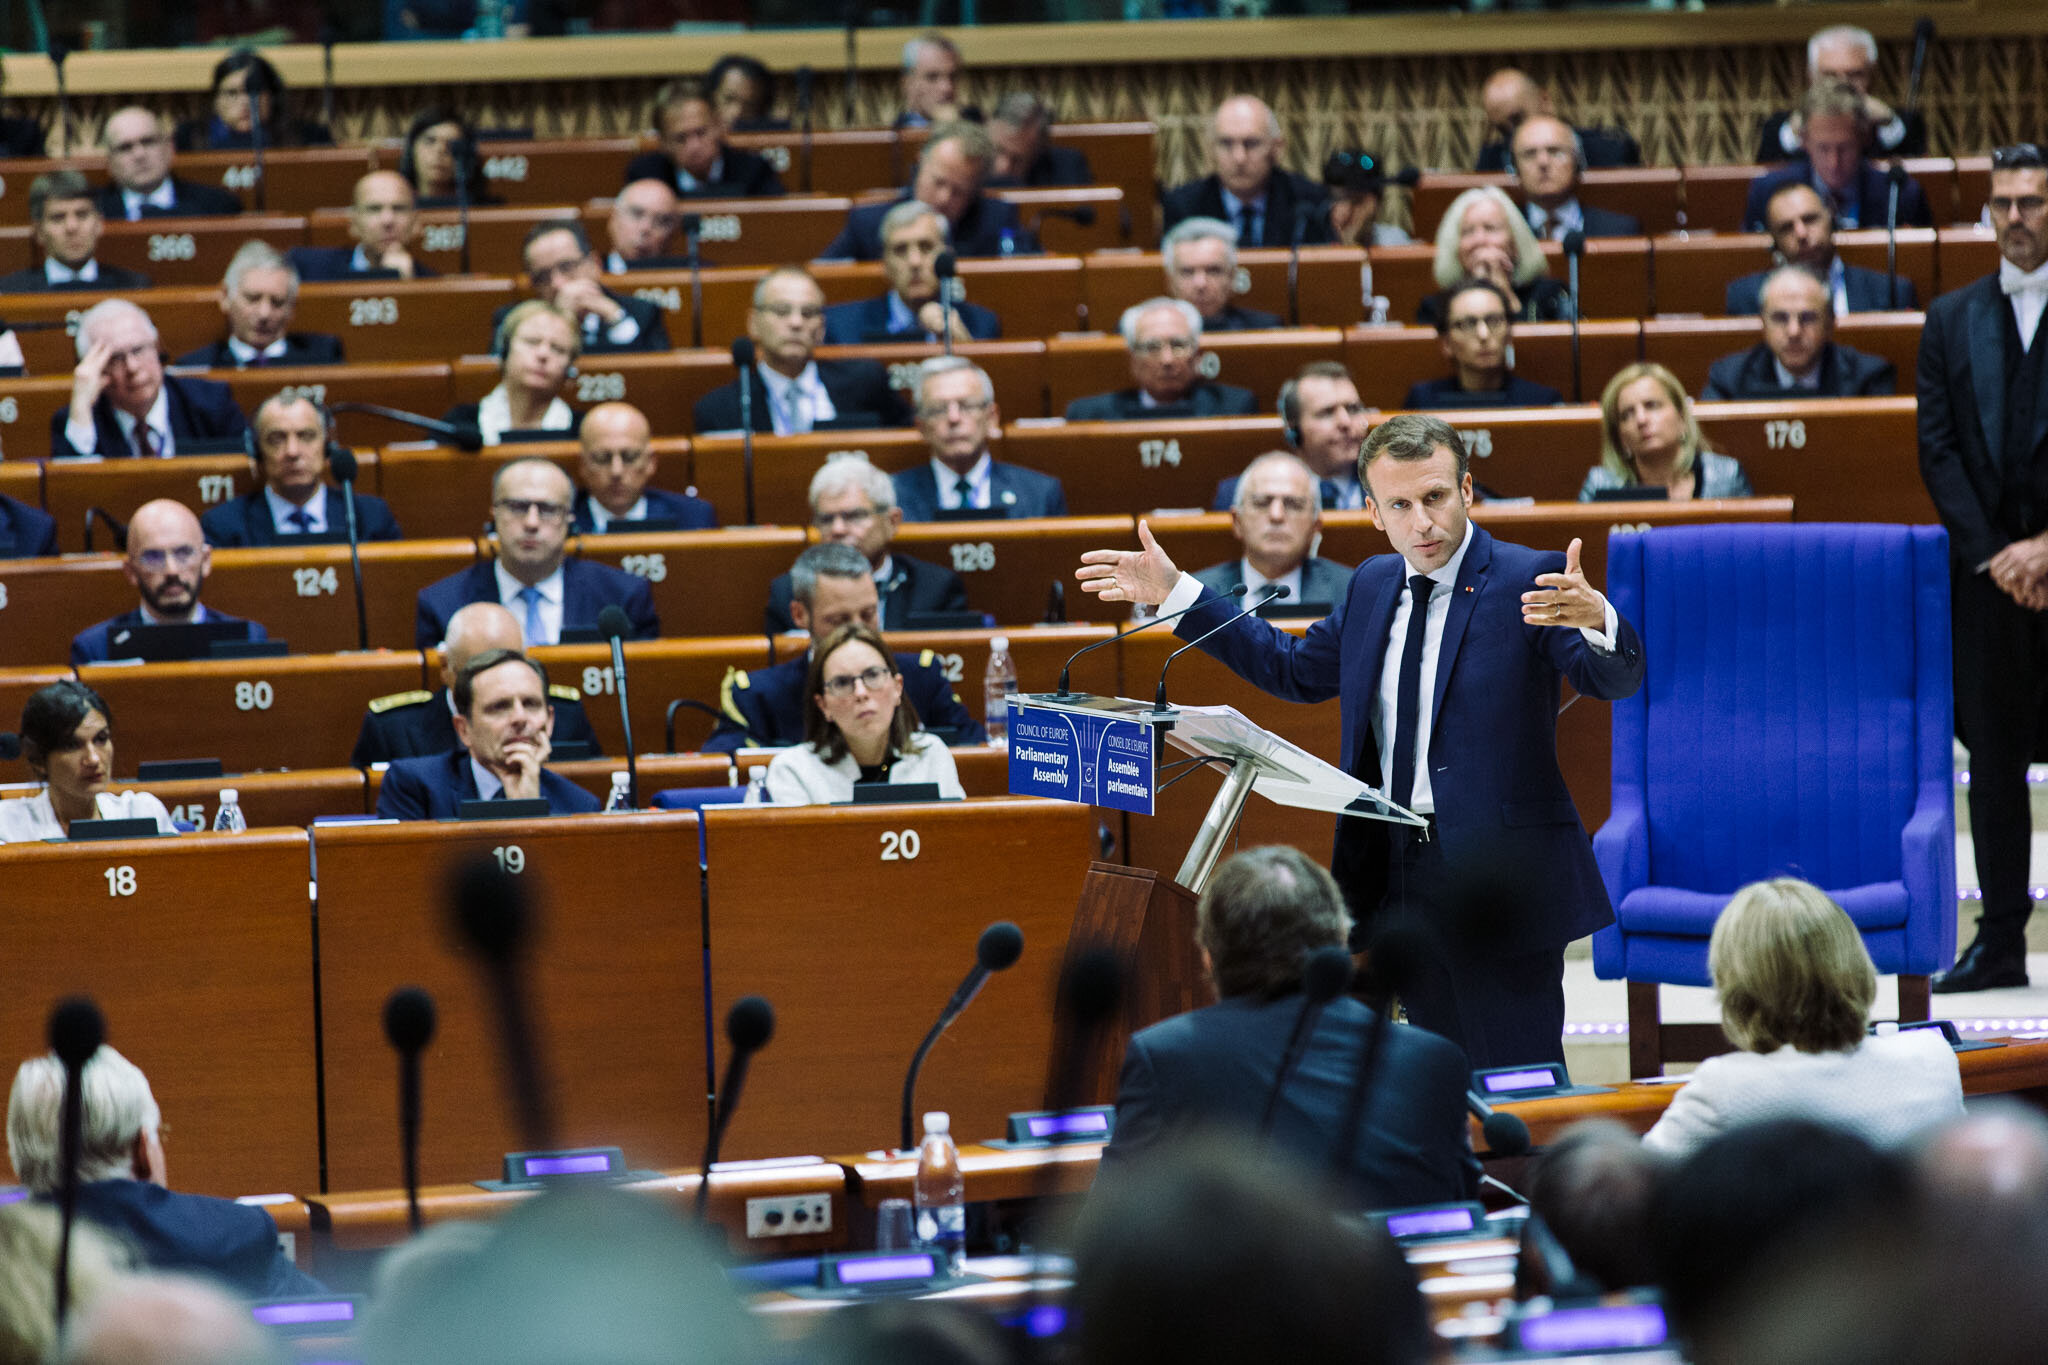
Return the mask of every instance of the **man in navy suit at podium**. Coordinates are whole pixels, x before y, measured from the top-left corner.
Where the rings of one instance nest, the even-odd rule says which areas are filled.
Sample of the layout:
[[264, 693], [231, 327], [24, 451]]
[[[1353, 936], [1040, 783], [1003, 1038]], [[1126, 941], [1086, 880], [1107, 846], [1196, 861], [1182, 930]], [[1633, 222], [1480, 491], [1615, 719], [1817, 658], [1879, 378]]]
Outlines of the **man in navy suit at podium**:
[[[1563, 951], [1567, 943], [1613, 921], [1612, 907], [1557, 762], [1555, 719], [1561, 677], [1583, 695], [1610, 700], [1632, 694], [1644, 677], [1640, 641], [1580, 570], [1578, 540], [1561, 556], [1499, 541], [1469, 520], [1472, 487], [1465, 445], [1456, 430], [1434, 416], [1407, 414], [1387, 419], [1367, 438], [1359, 458], [1370, 513], [1398, 552], [1366, 561], [1330, 614], [1298, 638], [1257, 620], [1241, 622], [1207, 640], [1204, 649], [1261, 689], [1299, 703], [1341, 698], [1342, 768], [1427, 820], [1424, 827], [1348, 818], [1339, 821], [1332, 869], [1365, 930], [1398, 918], [1418, 931], [1426, 948], [1403, 998], [1411, 1021], [1463, 1045], [1474, 1068], [1563, 1059]], [[1141, 550], [1085, 553], [1077, 578], [1105, 600], [1151, 603], [1164, 615], [1194, 605], [1175, 632], [1193, 641], [1239, 610], [1177, 568], [1140, 521]]]
[[542, 766], [550, 755], [553, 721], [546, 674], [542, 666], [516, 650], [498, 649], [480, 654], [457, 675], [453, 690], [457, 747], [442, 755], [394, 760], [387, 769], [379, 793], [377, 816], [402, 820], [454, 818], [465, 800], [546, 799], [550, 814], [595, 812], [602, 806], [595, 796]]

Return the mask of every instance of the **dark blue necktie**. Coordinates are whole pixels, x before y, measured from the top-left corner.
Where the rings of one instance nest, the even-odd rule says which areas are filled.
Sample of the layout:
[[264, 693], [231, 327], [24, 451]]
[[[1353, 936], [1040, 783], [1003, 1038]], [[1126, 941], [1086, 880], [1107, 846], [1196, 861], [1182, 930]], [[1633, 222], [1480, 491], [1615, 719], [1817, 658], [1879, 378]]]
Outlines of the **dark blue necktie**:
[[1389, 797], [1396, 805], [1409, 806], [1413, 791], [1416, 760], [1421, 665], [1428, 620], [1428, 604], [1434, 584], [1427, 575], [1415, 575], [1409, 579], [1411, 602], [1407, 634], [1398, 676], [1395, 736]]
[[288, 519], [295, 529], [295, 533], [306, 534], [311, 533], [312, 519], [309, 513], [301, 508], [292, 510], [288, 515]]
[[1250, 248], [1263, 245], [1258, 232], [1259, 224], [1258, 208], [1250, 203], [1242, 203], [1239, 212], [1239, 242], [1242, 247]]

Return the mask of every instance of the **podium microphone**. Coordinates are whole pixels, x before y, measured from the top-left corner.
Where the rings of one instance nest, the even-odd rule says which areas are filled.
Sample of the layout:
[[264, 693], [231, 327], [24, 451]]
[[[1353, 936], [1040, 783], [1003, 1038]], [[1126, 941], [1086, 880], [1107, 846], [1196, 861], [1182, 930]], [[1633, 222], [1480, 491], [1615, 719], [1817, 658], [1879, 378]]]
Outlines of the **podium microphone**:
[[943, 320], [942, 339], [945, 357], [951, 358], [953, 354], [954, 291], [958, 273], [956, 255], [950, 250], [940, 250], [934, 262], [934, 269], [937, 280]]
[[1341, 946], [1329, 945], [1309, 953], [1304, 967], [1302, 988], [1303, 1000], [1285, 1049], [1261, 1119], [1259, 1131], [1262, 1140], [1269, 1134], [1277, 1114], [1279, 1102], [1289, 1080], [1298, 1066], [1323, 1009], [1347, 988], [1354, 973], [1351, 955]]
[[1520, 1156], [1531, 1150], [1531, 1136], [1525, 1122], [1519, 1116], [1494, 1110], [1479, 1094], [1468, 1090], [1465, 1097], [1468, 1111], [1481, 1121], [1483, 1135], [1490, 1153], [1503, 1156]]
[[945, 1030], [971, 1003], [990, 975], [1008, 968], [1016, 962], [1023, 949], [1023, 935], [1018, 926], [1008, 921], [999, 921], [989, 925], [979, 937], [976, 949], [977, 964], [971, 969], [915, 1052], [906, 1074], [901, 1097], [899, 1150], [907, 1152], [914, 1148], [912, 1119], [917, 1078], [928, 1053]]
[[1256, 614], [1259, 609], [1273, 601], [1288, 597], [1291, 591], [1285, 584], [1269, 584], [1260, 599], [1248, 609], [1234, 614], [1224, 621], [1172, 653], [1162, 667], [1155, 693], [1154, 713], [1167, 711], [1166, 674], [1179, 657], [1237, 621]]
[[[1886, 221], [1887, 275], [1887, 309], [1895, 309], [1898, 305], [1898, 276], [1897, 243], [1899, 201], [1907, 174], [1901, 162], [1894, 158], [1887, 169], [1888, 187]], [[1832, 298], [1828, 304], [1832, 311]]]
[[[1064, 664], [1060, 676], [1056, 698], [1063, 699], [1072, 695], [1069, 689], [1071, 665], [1081, 657], [1093, 651], [1118, 642], [1145, 629], [1177, 619], [1204, 604], [1199, 601], [1180, 611], [1151, 618], [1129, 629], [1116, 634], [1108, 639], [1095, 642], [1075, 652]], [[1220, 596], [1225, 600], [1241, 598], [1249, 592], [1248, 586], [1241, 584]]]
[[755, 348], [751, 338], [741, 336], [732, 343], [730, 350], [738, 375], [743, 451], [744, 524], [753, 525], [756, 517], [755, 490], [753, 399]]
[[437, 1019], [433, 998], [421, 988], [408, 986], [395, 989], [386, 1000], [382, 1015], [383, 1033], [399, 1057], [399, 1112], [403, 1179], [406, 1192], [409, 1231], [416, 1235], [423, 1226], [418, 1201], [418, 1157], [421, 1122], [421, 1053], [434, 1037]]
[[521, 974], [532, 935], [533, 913], [522, 878], [506, 871], [491, 856], [479, 856], [457, 865], [451, 882], [456, 928], [482, 969], [498, 1015], [505, 1078], [515, 1109], [519, 1137], [528, 1149], [545, 1150], [554, 1147], [554, 1123]]
[[629, 800], [634, 811], [640, 809], [636, 752], [633, 739], [627, 691], [627, 671], [623, 645], [624, 637], [630, 633], [630, 622], [623, 608], [615, 603], [606, 606], [599, 612], [597, 625], [609, 642], [625, 744], [629, 783]]
[[323, 417], [328, 434], [328, 462], [330, 470], [341, 485], [345, 526], [350, 554], [359, 651], [368, 651], [366, 607], [360, 551], [360, 537], [355, 494], [355, 483], [359, 474], [359, 465], [353, 450], [333, 442], [332, 435], [332, 419], [323, 410]]
[[1572, 375], [1572, 402], [1578, 403], [1583, 401], [1580, 316], [1581, 264], [1585, 249], [1585, 237], [1583, 231], [1575, 228], [1566, 234], [1561, 243], [1567, 260], [1569, 292], [1572, 306], [1570, 324]]
[[717, 1160], [724, 1136], [742, 1091], [751, 1057], [772, 1039], [774, 1027], [774, 1013], [768, 1001], [758, 996], [746, 996], [737, 1001], [727, 1013], [725, 1030], [731, 1050], [722, 1084], [715, 1097], [715, 1117], [707, 1138], [695, 1203], [695, 1218], [701, 1223], [705, 1216], [713, 1166]]
[[55, 1323], [61, 1340], [69, 1309], [69, 1278], [72, 1229], [75, 1221], [83, 1122], [82, 1069], [105, 1041], [105, 1020], [94, 1001], [82, 996], [64, 999], [52, 1010], [47, 1027], [49, 1045], [63, 1066], [65, 1085], [60, 1124], [60, 1178], [59, 1185], [60, 1233], [55, 1270]]

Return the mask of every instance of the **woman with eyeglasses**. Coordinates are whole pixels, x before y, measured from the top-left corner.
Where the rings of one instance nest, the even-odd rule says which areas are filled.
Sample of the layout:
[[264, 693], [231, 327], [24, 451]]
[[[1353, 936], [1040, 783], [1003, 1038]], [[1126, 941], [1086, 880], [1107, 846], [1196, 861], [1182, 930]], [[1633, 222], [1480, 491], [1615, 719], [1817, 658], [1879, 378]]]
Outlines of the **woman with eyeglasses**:
[[1654, 362], [1638, 362], [1622, 368], [1608, 383], [1601, 397], [1602, 462], [1588, 471], [1578, 496], [1581, 502], [1616, 496], [1621, 490], [1642, 489], [1646, 496], [1676, 500], [1749, 497], [1754, 494], [1746, 472], [1738, 461], [1711, 449], [1702, 433], [1682, 384], [1671, 371]]
[[110, 790], [114, 761], [111, 711], [97, 693], [80, 682], [68, 680], [50, 684], [34, 692], [23, 708], [19, 734], [22, 757], [43, 788], [33, 796], [0, 802], [0, 843], [66, 838], [75, 820], [147, 818], [155, 821], [161, 833], [176, 834], [177, 829], [161, 800], [148, 792]]
[[769, 764], [767, 782], [769, 796], [779, 805], [835, 804], [851, 801], [856, 782], [937, 783], [941, 797], [964, 798], [950, 751], [938, 739], [922, 730], [915, 710], [906, 697], [898, 662], [874, 628], [852, 621], [832, 631], [813, 650], [806, 682], [805, 744], [780, 751]]
[[560, 397], [560, 391], [582, 349], [583, 334], [579, 326], [564, 310], [543, 300], [531, 299], [512, 307], [499, 325], [493, 348], [500, 365], [501, 382], [478, 402], [454, 405], [441, 419], [457, 426], [476, 427], [486, 445], [500, 444], [513, 432], [561, 431], [563, 440], [575, 436], [581, 416]]
[[[1487, 280], [1500, 288], [1509, 301], [1509, 314], [1514, 321], [1563, 321], [1572, 316], [1571, 296], [1561, 284], [1546, 275], [1547, 263], [1526, 219], [1508, 196], [1497, 187], [1487, 186], [1467, 190], [1456, 197], [1445, 213], [1436, 234], [1433, 276], [1440, 290], [1448, 290], [1465, 276]], [[1444, 299], [1441, 293], [1424, 298], [1417, 311], [1417, 322], [1437, 327]]]
[[1556, 390], [1511, 373], [1513, 325], [1510, 296], [1489, 279], [1465, 278], [1444, 292], [1437, 326], [1440, 348], [1452, 368], [1449, 376], [1412, 385], [1402, 406], [1409, 410], [1485, 407], [1527, 407], [1556, 405], [1562, 398]]

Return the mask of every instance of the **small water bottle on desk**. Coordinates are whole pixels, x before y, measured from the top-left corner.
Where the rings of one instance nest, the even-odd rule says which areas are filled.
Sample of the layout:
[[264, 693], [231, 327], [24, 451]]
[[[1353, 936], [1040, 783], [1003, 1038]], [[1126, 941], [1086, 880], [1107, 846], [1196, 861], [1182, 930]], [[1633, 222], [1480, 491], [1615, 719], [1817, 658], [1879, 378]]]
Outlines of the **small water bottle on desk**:
[[212, 828], [216, 832], [244, 832], [247, 828], [247, 823], [239, 803], [237, 789], [220, 789], [218, 805]]
[[616, 771], [612, 775], [610, 792], [604, 808], [605, 813], [623, 813], [632, 811], [633, 807], [630, 791], [630, 774], [625, 771]]
[[984, 681], [985, 726], [991, 747], [1007, 747], [1007, 724], [1009, 712], [1009, 698], [1018, 691], [1018, 679], [1007, 636], [992, 637], [990, 655]]
[[950, 1118], [947, 1112], [935, 1111], [923, 1115], [924, 1134], [918, 1152], [918, 1164], [914, 1187], [917, 1239], [940, 1254], [942, 1273], [958, 1274], [964, 1266], [965, 1221], [964, 1184], [957, 1148], [950, 1133]]

